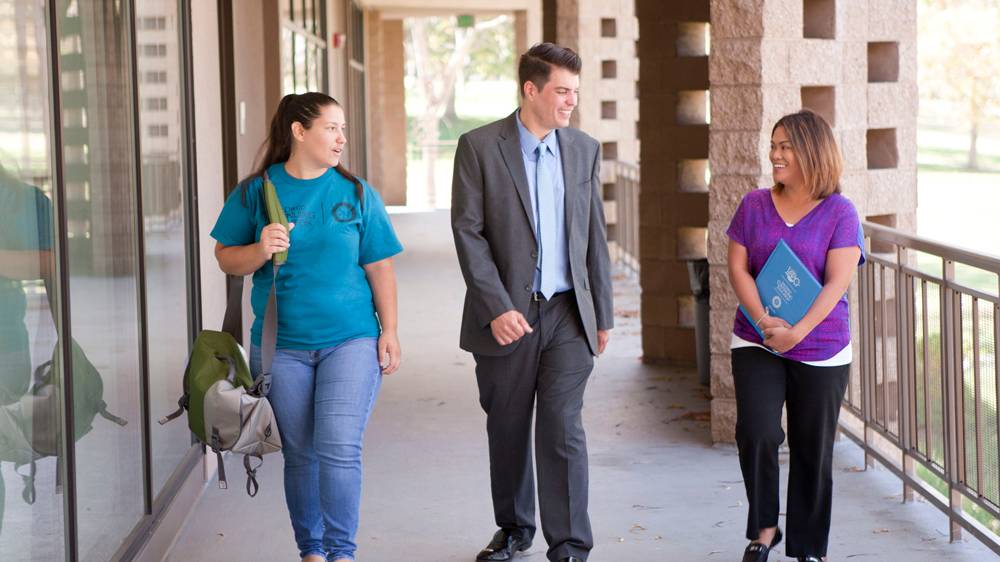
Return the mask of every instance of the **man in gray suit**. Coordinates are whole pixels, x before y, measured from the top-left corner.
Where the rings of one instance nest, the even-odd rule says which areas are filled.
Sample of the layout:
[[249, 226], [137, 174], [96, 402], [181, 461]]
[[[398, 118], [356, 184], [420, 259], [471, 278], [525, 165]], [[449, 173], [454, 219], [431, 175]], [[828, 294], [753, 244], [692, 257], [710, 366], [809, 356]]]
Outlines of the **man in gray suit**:
[[467, 133], [458, 140], [453, 183], [452, 224], [459, 261], [467, 286], [460, 340], [461, 348], [474, 353], [481, 404], [487, 415], [492, 496], [496, 523], [500, 529], [476, 559], [483, 561], [507, 560], [530, 547], [535, 531], [535, 498], [531, 446], [532, 413], [536, 409], [535, 438], [542, 530], [549, 547], [547, 557], [554, 562], [585, 561], [594, 544], [588, 514], [588, 461], [581, 413], [585, 386], [594, 363], [593, 357], [604, 351], [613, 321], [612, 288], [601, 193], [599, 142], [568, 125], [578, 99], [580, 57], [571, 50], [549, 43], [533, 46], [519, 59], [520, 109], [503, 119]]

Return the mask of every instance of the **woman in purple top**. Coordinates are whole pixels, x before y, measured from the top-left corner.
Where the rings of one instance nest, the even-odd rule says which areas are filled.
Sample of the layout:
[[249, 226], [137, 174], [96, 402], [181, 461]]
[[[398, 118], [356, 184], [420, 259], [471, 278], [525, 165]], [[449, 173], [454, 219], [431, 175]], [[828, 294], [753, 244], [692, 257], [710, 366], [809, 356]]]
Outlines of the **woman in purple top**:
[[[750, 192], [744, 197], [729, 226], [728, 265], [731, 285], [752, 321], [737, 311], [731, 345], [737, 412], [736, 437], [749, 506], [746, 536], [750, 541], [742, 562], [766, 562], [770, 549], [780, 542], [778, 449], [785, 437], [781, 425], [782, 405], [787, 405], [790, 460], [786, 524], [788, 539], [785, 554], [804, 562], [826, 560], [832, 501], [832, 450], [841, 401], [845, 391], [852, 358], [849, 311], [846, 294], [857, 267], [864, 263], [862, 234], [859, 217], [852, 203], [840, 193], [839, 182], [842, 160], [829, 124], [815, 113], [804, 111], [781, 118], [773, 128], [770, 155], [775, 186]], [[803, 319], [793, 326], [768, 314], [759, 297], [754, 279], [771, 253], [782, 238], [824, 287]], [[754, 322], [766, 337], [762, 339], [750, 322]]]

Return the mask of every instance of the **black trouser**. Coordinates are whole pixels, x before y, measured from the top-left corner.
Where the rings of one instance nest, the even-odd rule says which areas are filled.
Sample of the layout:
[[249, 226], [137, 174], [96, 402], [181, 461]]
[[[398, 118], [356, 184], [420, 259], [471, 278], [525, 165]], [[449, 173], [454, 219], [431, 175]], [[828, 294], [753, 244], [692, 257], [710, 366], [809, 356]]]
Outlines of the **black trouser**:
[[832, 464], [833, 444], [841, 404], [849, 377], [849, 365], [830, 367], [816, 367], [780, 357], [758, 347], [733, 349], [732, 361], [737, 409], [736, 438], [749, 506], [746, 538], [753, 540], [758, 538], [760, 529], [777, 526], [779, 510], [779, 476], [778, 449], [785, 436], [781, 426], [782, 405], [787, 405], [788, 448], [790, 457], [785, 531], [787, 556], [826, 556], [832, 509]]
[[535, 530], [535, 499], [531, 441], [532, 414], [537, 400], [535, 438], [542, 531], [549, 546], [547, 554], [550, 561], [573, 555], [585, 560], [594, 545], [588, 513], [588, 463], [582, 412], [584, 390], [594, 362], [585, 336], [573, 293], [555, 294], [550, 301], [533, 301], [526, 319], [534, 331], [524, 336], [510, 354], [498, 357], [475, 355], [481, 405], [487, 414], [492, 495], [496, 522], [500, 528], [520, 530], [533, 537]]

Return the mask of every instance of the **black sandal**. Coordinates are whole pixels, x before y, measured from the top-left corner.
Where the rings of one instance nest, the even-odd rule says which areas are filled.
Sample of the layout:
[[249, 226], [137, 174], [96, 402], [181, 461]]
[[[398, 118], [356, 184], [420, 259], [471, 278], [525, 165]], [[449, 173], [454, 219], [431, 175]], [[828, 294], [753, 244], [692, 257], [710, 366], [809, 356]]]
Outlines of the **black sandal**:
[[776, 545], [780, 543], [783, 537], [780, 527], [779, 526], [769, 546], [758, 542], [751, 542], [745, 549], [742, 562], [766, 562], [770, 552]]

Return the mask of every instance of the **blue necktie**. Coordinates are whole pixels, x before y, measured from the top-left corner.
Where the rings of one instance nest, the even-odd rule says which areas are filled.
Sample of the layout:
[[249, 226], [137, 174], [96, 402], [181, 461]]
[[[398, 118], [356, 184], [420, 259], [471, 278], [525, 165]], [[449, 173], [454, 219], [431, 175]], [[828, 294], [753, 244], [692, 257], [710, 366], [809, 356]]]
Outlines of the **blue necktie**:
[[550, 251], [554, 249], [556, 243], [555, 220], [556, 207], [554, 190], [547, 164], [546, 145], [541, 143], [537, 146], [536, 179], [536, 195], [538, 203], [538, 220], [536, 225], [539, 242], [540, 283], [539, 290], [547, 300], [555, 293], [555, 253]]

